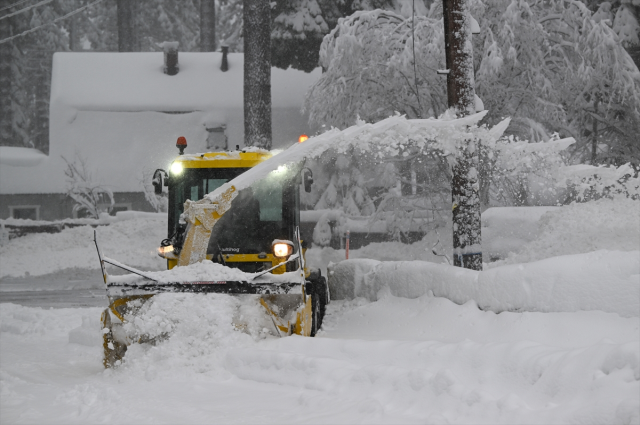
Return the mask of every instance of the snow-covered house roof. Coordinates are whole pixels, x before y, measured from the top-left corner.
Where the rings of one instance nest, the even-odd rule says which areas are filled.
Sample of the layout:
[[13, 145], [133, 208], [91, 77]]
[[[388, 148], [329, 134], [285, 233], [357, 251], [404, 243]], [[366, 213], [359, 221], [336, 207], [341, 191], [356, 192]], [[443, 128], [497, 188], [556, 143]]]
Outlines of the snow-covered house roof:
[[[163, 72], [164, 65], [162, 52], [143, 53], [58, 53], [54, 54], [51, 94], [51, 105], [64, 105], [82, 111], [125, 111], [136, 112], [145, 111], [178, 112], [206, 111], [218, 108], [243, 108], [243, 78], [244, 56], [240, 53], [228, 53], [229, 70], [225, 72], [221, 71], [222, 53], [179, 53], [179, 71], [177, 75], [169, 76]], [[272, 105], [275, 109], [301, 106], [305, 92], [320, 76], [320, 69], [309, 74], [296, 70], [271, 69]]]
[[[243, 93], [243, 54], [228, 54], [229, 71], [221, 72], [222, 53], [179, 53], [179, 73], [173, 76], [165, 75], [163, 53], [55, 53], [53, 60], [50, 111], [50, 156], [40, 161], [1, 161], [0, 166], [0, 194], [33, 193], [64, 193], [66, 160], [83, 157], [94, 181], [116, 192], [140, 192], [143, 173], [166, 167], [177, 154], [175, 143], [178, 136], [186, 136], [188, 143], [187, 154], [207, 151], [207, 139], [212, 129], [223, 129], [231, 149], [238, 145], [243, 146], [244, 132]], [[300, 134], [309, 132], [307, 118], [301, 112], [304, 95], [312, 84], [321, 76], [319, 68], [311, 73], [271, 68], [273, 148], [285, 147], [295, 142]]]

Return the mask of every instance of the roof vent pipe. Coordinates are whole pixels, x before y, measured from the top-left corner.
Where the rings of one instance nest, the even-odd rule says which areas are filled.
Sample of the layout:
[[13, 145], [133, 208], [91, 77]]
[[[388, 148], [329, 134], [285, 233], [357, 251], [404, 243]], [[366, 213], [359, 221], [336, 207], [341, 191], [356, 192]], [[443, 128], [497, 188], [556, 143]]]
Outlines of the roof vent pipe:
[[222, 72], [224, 72], [228, 71], [229, 67], [228, 63], [228, 59], [227, 55], [228, 55], [229, 46], [225, 45], [221, 45], [222, 56], [222, 61], [221, 66], [220, 68]]
[[168, 75], [175, 75], [179, 72], [178, 53], [178, 42], [163, 42], [162, 46], [164, 53], [164, 73]]

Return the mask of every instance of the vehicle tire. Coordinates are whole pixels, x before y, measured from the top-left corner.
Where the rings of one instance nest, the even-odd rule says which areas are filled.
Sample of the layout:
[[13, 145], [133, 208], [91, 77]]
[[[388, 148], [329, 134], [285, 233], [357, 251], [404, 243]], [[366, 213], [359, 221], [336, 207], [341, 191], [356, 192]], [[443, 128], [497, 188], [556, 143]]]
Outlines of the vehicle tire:
[[326, 307], [329, 301], [328, 287], [327, 285], [326, 278], [321, 275], [315, 283], [314, 281], [314, 291], [317, 296], [319, 304], [318, 309], [318, 330], [321, 328], [324, 316], [326, 312]]
[[312, 338], [316, 335], [320, 328], [321, 324], [320, 301], [320, 296], [315, 292], [311, 294], [312, 316], [312, 325], [310, 335]]

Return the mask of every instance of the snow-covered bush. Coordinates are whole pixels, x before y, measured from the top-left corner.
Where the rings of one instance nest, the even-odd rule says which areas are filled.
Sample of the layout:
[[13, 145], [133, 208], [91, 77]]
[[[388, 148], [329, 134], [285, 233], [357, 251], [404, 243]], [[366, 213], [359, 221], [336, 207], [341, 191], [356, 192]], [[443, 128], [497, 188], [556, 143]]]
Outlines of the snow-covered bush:
[[344, 228], [346, 221], [346, 216], [341, 210], [328, 210], [321, 216], [316, 225], [313, 232], [313, 243], [319, 246], [324, 247], [330, 246], [333, 240], [339, 240], [347, 229]]
[[[592, 19], [592, 14], [583, 3], [554, 0], [543, 2], [516, 0], [470, 0], [470, 9], [482, 31], [474, 37], [474, 60], [476, 91], [489, 113], [485, 121], [493, 125], [506, 116], [514, 117], [513, 125], [507, 132], [523, 139], [546, 140], [549, 134], [556, 131], [563, 137], [575, 137], [576, 143], [572, 148], [581, 162], [587, 160], [620, 164], [628, 162], [640, 163], [640, 149], [634, 140], [640, 127], [640, 73], [614, 31], [605, 21]], [[445, 78], [435, 72], [445, 67], [441, 2], [434, 2], [427, 16], [406, 17], [387, 11], [358, 12], [340, 21], [337, 27], [324, 38], [320, 53], [320, 63], [325, 70], [322, 77], [310, 91], [305, 104], [313, 123], [344, 128], [352, 124], [358, 116], [368, 122], [375, 122], [398, 111], [410, 118], [423, 118], [440, 115], [447, 107]]]
[[566, 149], [576, 142], [573, 138], [559, 140], [556, 135], [544, 142], [534, 143], [511, 136], [501, 138], [495, 143], [491, 145], [484, 144], [480, 146], [480, 158], [479, 165], [481, 202], [486, 206], [556, 205], [564, 192], [564, 182], [559, 174], [559, 170], [566, 165]]
[[306, 198], [307, 202], [312, 204], [313, 209], [319, 210], [332, 209], [338, 209], [349, 215], [358, 216], [370, 216], [375, 210], [374, 204], [368, 192], [366, 185], [367, 181], [363, 173], [364, 169], [372, 166], [368, 163], [366, 153], [353, 150], [339, 154], [334, 150], [327, 151], [319, 158], [313, 162], [314, 174], [314, 179], [318, 184], [314, 185], [312, 194]]
[[67, 166], [64, 172], [67, 177], [67, 188], [66, 194], [73, 199], [76, 203], [73, 208], [73, 214], [84, 212], [90, 217], [98, 219], [101, 212], [105, 212], [114, 205], [114, 199], [112, 191], [108, 188], [99, 184], [93, 180], [91, 172], [89, 171], [86, 159], [76, 152], [73, 162], [62, 156]]
[[629, 198], [635, 200], [640, 200], [640, 177], [630, 164], [625, 164], [619, 167], [603, 166], [593, 166], [581, 164], [579, 165], [564, 167], [561, 171], [561, 175], [565, 178], [566, 184], [569, 190], [567, 197], [567, 202], [574, 201], [583, 202], [603, 198], [611, 198], [620, 197]]

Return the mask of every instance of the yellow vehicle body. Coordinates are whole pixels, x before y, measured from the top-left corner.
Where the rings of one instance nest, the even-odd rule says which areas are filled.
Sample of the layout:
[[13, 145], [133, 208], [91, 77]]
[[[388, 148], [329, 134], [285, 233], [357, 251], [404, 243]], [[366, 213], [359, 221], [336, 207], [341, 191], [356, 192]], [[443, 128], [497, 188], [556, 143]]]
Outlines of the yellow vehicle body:
[[[175, 159], [170, 168], [169, 193], [169, 239], [164, 240], [158, 254], [167, 260], [167, 268], [181, 267], [205, 261], [213, 261], [244, 270], [247, 266], [266, 271], [258, 273], [265, 276], [291, 274], [292, 261], [297, 264], [297, 281], [303, 283], [296, 286], [292, 284], [287, 289], [280, 286], [257, 288], [245, 282], [240, 282], [236, 285], [229, 284], [229, 293], [255, 293], [273, 323], [278, 336], [295, 334], [306, 336], [314, 336], [321, 323], [324, 307], [328, 301], [326, 282], [318, 275], [314, 278], [304, 259], [305, 251], [297, 229], [291, 244], [297, 246], [297, 256], [279, 257], [270, 252], [220, 252], [215, 256], [207, 253], [212, 237], [212, 230], [224, 231], [234, 213], [229, 213], [238, 194], [234, 185], [229, 185], [223, 193], [212, 200], [205, 195], [211, 191], [211, 183], [218, 184], [227, 177], [235, 176], [271, 157], [269, 152], [217, 152], [197, 155], [182, 155]], [[110, 283], [103, 263], [109, 263], [145, 277], [144, 273], [102, 256], [98, 246], [98, 250], [111, 305], [102, 314], [104, 345], [104, 367], [112, 367], [120, 363], [129, 344], [154, 341], [133, 341], [120, 331], [129, 314], [134, 314], [141, 304], [148, 301], [154, 294], [165, 291], [165, 287], [146, 285], [147, 291], [126, 292], [113, 290], [116, 285]], [[289, 189], [280, 191], [282, 200], [282, 228], [299, 223], [299, 202], [294, 201], [300, 190], [289, 179], [281, 183]], [[219, 285], [197, 285], [190, 289], [189, 282], [176, 283], [179, 292], [203, 292], [203, 288], [225, 293]], [[236, 202], [236, 214], [247, 209], [238, 207]], [[224, 222], [220, 221], [227, 213], [231, 214]], [[190, 195], [185, 199], [180, 198], [179, 194]], [[272, 241], [260, 241], [263, 245]], [[178, 204], [184, 200], [183, 208]], [[315, 279], [317, 283], [308, 280]]]

